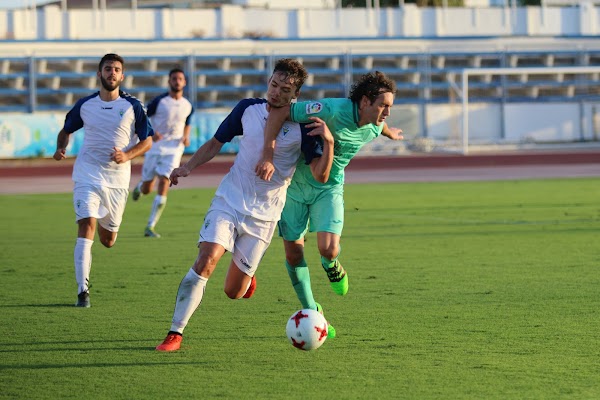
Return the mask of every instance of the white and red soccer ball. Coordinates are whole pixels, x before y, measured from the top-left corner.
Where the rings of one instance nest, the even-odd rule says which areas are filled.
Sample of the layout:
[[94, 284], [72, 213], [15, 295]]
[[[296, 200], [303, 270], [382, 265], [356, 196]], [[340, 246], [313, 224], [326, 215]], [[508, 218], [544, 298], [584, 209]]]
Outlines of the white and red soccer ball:
[[286, 329], [287, 336], [291, 344], [295, 347], [301, 350], [313, 350], [318, 348], [324, 343], [327, 338], [328, 330], [327, 322], [323, 315], [317, 311], [310, 309], [303, 309], [294, 313], [287, 322]]

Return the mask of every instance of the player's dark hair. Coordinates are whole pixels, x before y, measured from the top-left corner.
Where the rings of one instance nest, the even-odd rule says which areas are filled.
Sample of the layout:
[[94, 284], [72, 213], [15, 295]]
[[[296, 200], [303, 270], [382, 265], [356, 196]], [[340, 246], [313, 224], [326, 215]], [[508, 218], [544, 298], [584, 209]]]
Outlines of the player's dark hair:
[[372, 104], [380, 94], [389, 92], [395, 95], [396, 91], [396, 85], [394, 81], [386, 76], [385, 74], [379, 71], [363, 74], [352, 86], [349, 96], [353, 103], [359, 103], [363, 96], [366, 96]]
[[107, 53], [109, 54], [104, 55], [100, 61], [98, 66], [98, 70], [101, 71], [103, 67], [103, 64], [108, 61], [117, 61], [121, 63], [124, 70], [125, 66], [124, 59], [120, 56], [116, 54], [112, 53]]
[[308, 73], [302, 64], [298, 61], [294, 59], [287, 58], [277, 60], [274, 67], [273, 74], [279, 72], [285, 74], [286, 79], [292, 78], [296, 86], [296, 90], [300, 90], [300, 89], [308, 77]]
[[181, 73], [185, 76], [184, 70], [179, 67], [175, 67], [169, 71], [169, 77], [170, 79], [172, 75], [176, 73]]

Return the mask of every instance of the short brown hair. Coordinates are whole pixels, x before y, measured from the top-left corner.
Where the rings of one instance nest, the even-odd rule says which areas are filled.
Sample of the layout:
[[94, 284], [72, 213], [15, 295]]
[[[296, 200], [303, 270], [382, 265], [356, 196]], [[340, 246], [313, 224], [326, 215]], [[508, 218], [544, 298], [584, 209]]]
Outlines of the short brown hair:
[[293, 79], [296, 86], [296, 90], [300, 90], [300, 89], [308, 77], [308, 73], [302, 64], [298, 61], [294, 59], [287, 58], [277, 60], [274, 67], [273, 74], [280, 72], [284, 74], [289, 79]]
[[116, 54], [112, 53], [108, 53], [102, 57], [98, 66], [98, 70], [101, 71], [104, 63], [108, 61], [117, 61], [121, 63], [124, 70], [125, 66], [124, 59], [120, 56]]
[[353, 103], [359, 103], [363, 96], [366, 96], [372, 104], [380, 94], [389, 92], [395, 95], [396, 91], [396, 85], [394, 81], [386, 76], [385, 74], [379, 71], [363, 74], [352, 86], [349, 96]]

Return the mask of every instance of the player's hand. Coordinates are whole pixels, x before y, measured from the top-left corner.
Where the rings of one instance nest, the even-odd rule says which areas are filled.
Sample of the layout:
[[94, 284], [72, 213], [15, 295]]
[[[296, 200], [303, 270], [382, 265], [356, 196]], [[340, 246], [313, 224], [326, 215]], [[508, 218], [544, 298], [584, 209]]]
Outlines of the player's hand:
[[185, 136], [181, 139], [181, 143], [186, 147], [188, 147], [190, 144], [190, 140], [189, 136]]
[[306, 135], [313, 136], [321, 136], [324, 141], [328, 142], [333, 143], [334, 139], [326, 123], [321, 119], [317, 117], [310, 117], [309, 119], [313, 121], [312, 123], [306, 125], [306, 128], [313, 128]]
[[113, 152], [111, 155], [111, 160], [117, 162], [115, 163], [120, 164], [129, 161], [129, 156], [124, 152], [116, 147], [113, 147]]
[[170, 186], [177, 185], [178, 183], [178, 178], [183, 177], [187, 177], [190, 173], [191, 171], [187, 168], [184, 166], [180, 166], [182, 167], [175, 168], [171, 173], [169, 178], [170, 182]]
[[404, 138], [402, 134], [403, 132], [403, 130], [399, 128], [391, 127], [388, 126], [388, 130], [389, 130], [391, 135], [389, 137], [390, 139], [395, 140], [403, 140]]
[[57, 161], [59, 161], [66, 158], [66, 149], [57, 149], [53, 156], [53, 158]]
[[257, 176], [266, 181], [270, 181], [274, 173], [275, 169], [272, 160], [264, 158], [259, 161], [255, 168], [255, 172]]
[[163, 139], [163, 135], [156, 131], [154, 131], [154, 135], [152, 137], [153, 142], [155, 142], [159, 141]]

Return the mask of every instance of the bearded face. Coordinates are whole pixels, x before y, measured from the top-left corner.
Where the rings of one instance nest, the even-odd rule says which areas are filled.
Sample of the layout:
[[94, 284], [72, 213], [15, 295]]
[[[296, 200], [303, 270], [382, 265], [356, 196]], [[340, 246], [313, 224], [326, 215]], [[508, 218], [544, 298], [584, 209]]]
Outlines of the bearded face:
[[117, 61], [107, 61], [102, 65], [102, 70], [98, 72], [98, 76], [100, 80], [102, 87], [106, 90], [111, 92], [119, 88], [120, 84], [124, 78], [122, 64]]

